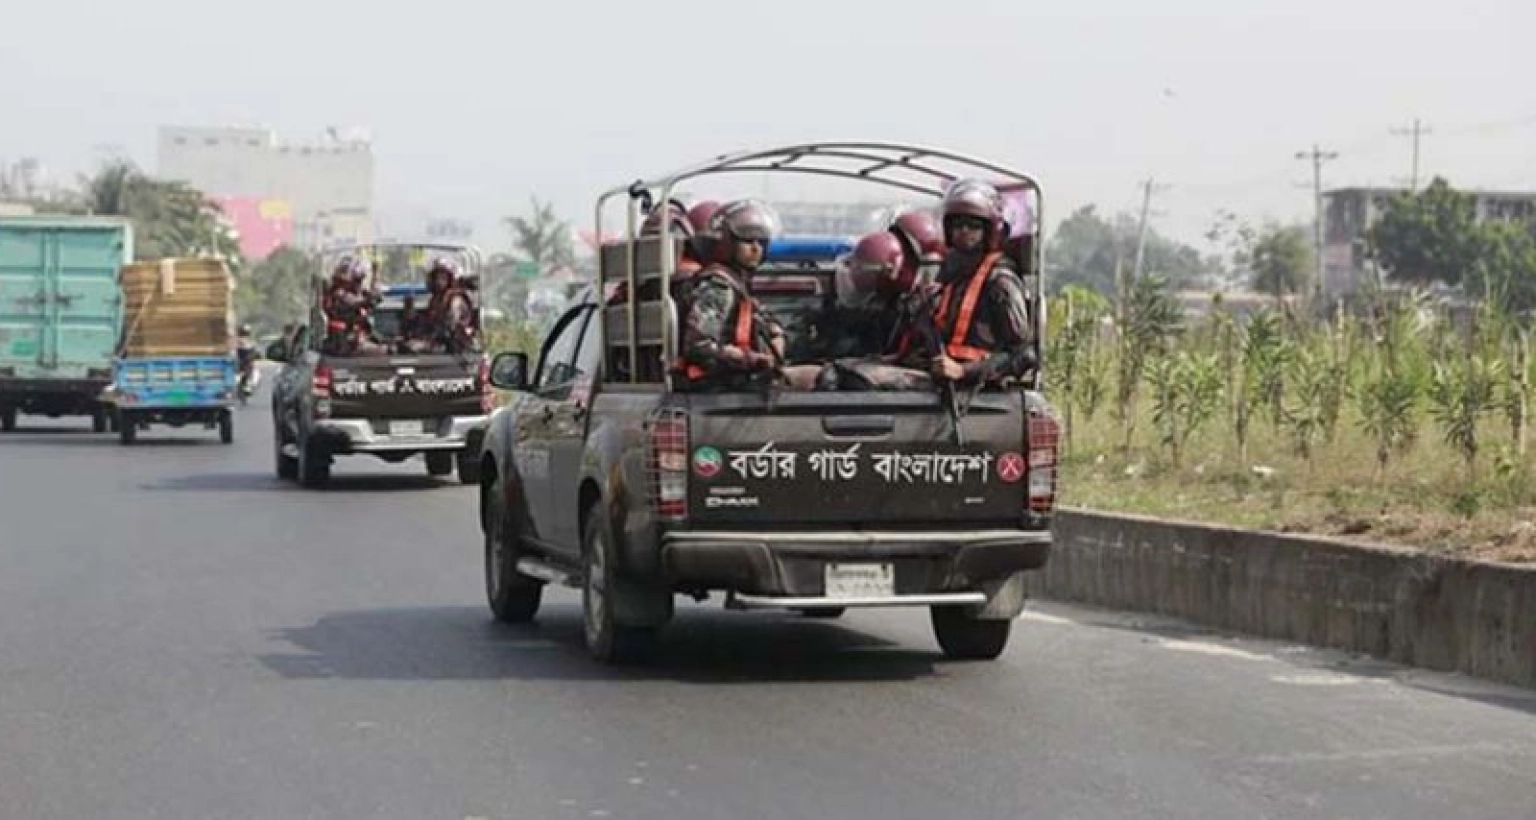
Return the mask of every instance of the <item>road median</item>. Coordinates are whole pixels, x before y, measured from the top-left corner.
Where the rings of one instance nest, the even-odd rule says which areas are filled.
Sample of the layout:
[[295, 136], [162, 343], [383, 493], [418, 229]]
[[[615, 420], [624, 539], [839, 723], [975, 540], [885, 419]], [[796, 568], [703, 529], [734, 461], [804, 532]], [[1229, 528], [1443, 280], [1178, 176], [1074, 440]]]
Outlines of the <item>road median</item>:
[[1459, 559], [1385, 546], [1368, 546], [1318, 536], [1299, 536], [1089, 511], [1060, 511], [1055, 520], [1056, 545], [1045, 571], [1032, 574], [1032, 593], [1043, 598], [1173, 616], [1219, 629], [1361, 653], [1421, 668], [1458, 672], [1494, 681], [1536, 688], [1536, 568]]

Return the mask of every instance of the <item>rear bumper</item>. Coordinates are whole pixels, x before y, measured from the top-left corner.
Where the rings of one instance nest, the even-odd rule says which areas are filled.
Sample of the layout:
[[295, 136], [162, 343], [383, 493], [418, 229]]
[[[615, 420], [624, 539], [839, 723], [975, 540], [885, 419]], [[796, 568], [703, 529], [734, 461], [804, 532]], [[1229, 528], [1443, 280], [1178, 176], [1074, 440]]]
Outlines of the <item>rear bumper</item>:
[[93, 411], [104, 398], [103, 394], [111, 384], [111, 379], [30, 379], [0, 378], [0, 407], [14, 407], [24, 411], [72, 413], [88, 413]]
[[965, 532], [836, 532], [768, 533], [731, 531], [691, 531], [666, 533], [661, 542], [661, 566], [664, 577], [675, 586], [686, 588], [724, 589], [751, 595], [815, 598], [825, 595], [824, 568], [828, 562], [880, 562], [894, 565], [896, 595], [911, 596], [972, 591], [984, 583], [1006, 579], [1016, 573], [1043, 567], [1049, 556], [1053, 537], [1049, 530], [985, 530]]
[[387, 430], [387, 422], [378, 422], [368, 419], [320, 419], [313, 422], [311, 435], [324, 440], [331, 451], [338, 454], [359, 453], [413, 453], [439, 451], [458, 451], [478, 448], [483, 435], [488, 416], [459, 416], [445, 418], [440, 421], [436, 430], [425, 431], [421, 436], [393, 436], [378, 429], [383, 425]]

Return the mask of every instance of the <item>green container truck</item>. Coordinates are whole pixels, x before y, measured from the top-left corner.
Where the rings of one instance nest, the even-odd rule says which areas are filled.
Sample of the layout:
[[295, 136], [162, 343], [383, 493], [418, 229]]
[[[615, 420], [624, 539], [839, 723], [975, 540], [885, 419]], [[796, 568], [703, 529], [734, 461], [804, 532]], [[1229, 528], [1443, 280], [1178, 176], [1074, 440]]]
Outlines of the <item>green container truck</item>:
[[126, 220], [97, 217], [39, 217], [0, 217], [0, 431], [14, 431], [18, 414], [91, 416], [94, 431], [105, 432], [110, 424], [110, 407], [102, 402], [102, 392], [113, 382], [114, 353], [122, 330], [123, 305], [118, 282], [119, 270], [132, 259], [132, 227]]

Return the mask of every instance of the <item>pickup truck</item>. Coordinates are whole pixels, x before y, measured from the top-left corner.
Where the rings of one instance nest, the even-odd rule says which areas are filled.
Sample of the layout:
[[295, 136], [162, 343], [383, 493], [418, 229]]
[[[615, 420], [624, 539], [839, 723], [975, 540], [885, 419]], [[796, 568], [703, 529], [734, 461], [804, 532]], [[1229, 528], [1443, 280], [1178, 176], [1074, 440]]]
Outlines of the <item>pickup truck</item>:
[[[770, 386], [742, 392], [691, 392], [675, 389], [664, 366], [675, 354], [676, 308], [666, 296], [644, 301], [645, 283], [661, 270], [661, 295], [681, 247], [665, 237], [608, 243], [600, 253], [602, 284], [629, 283], [620, 299], [595, 288], [560, 318], [540, 347], [535, 368], [522, 353], [502, 353], [491, 363], [491, 384], [515, 394], [490, 422], [484, 446], [479, 510], [488, 601], [496, 619], [512, 623], [534, 618], [549, 582], [581, 588], [585, 644], [600, 663], [639, 660], [651, 650], [680, 593], [701, 599], [720, 591], [728, 607], [785, 609], [831, 618], [851, 607], [927, 606], [940, 648], [953, 659], [993, 659], [1002, 652], [1025, 599], [1022, 573], [1043, 567], [1050, 551], [1059, 425], [1037, 382], [978, 391], [958, 419], [936, 391], [799, 391]], [[788, 329], [811, 324], [781, 311], [813, 310], [832, 290], [802, 283], [829, 281], [833, 266], [803, 259], [792, 270], [774, 269], [785, 243], [774, 242], [752, 288]], [[680, 175], [646, 187], [665, 202]], [[1038, 257], [1030, 258], [1031, 293], [1039, 298]], [[758, 154], [705, 166], [723, 171]], [[900, 147], [899, 153], [920, 157], [922, 149]], [[847, 176], [869, 179], [861, 164]], [[776, 300], [785, 289], [801, 295]]]
[[373, 311], [374, 335], [390, 352], [366, 356], [336, 356], [324, 351], [325, 320], [318, 310], [287, 344], [279, 341], [267, 349], [266, 357], [284, 364], [273, 382], [271, 411], [274, 427], [274, 466], [279, 478], [298, 481], [305, 487], [320, 487], [329, 481], [334, 458], [346, 455], [370, 455], [394, 464], [421, 454], [429, 476], [448, 476], [456, 470], [463, 484], [478, 484], [480, 441], [495, 398], [489, 384], [489, 365], [482, 354], [420, 354], [399, 352], [406, 296], [422, 297], [423, 287], [406, 284], [381, 287], [382, 300]]
[[132, 226], [125, 220], [96, 217], [0, 217], [0, 432], [15, 430], [19, 412], [49, 416], [88, 415], [95, 433], [105, 432], [113, 421], [109, 406], [101, 398], [113, 379], [114, 351], [123, 324], [123, 309], [117, 282], [119, 269], [133, 258]]

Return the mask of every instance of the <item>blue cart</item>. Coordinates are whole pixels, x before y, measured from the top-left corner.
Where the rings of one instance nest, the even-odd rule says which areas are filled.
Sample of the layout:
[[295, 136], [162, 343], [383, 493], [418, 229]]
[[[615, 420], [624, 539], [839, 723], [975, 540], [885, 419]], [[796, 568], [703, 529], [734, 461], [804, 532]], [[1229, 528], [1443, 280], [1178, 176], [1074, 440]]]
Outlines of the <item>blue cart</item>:
[[201, 424], [208, 429], [218, 428], [223, 444], [233, 443], [233, 409], [237, 378], [237, 366], [233, 356], [118, 359], [116, 363], [113, 396], [120, 440], [125, 445], [134, 444], [140, 429], [146, 429], [152, 424], [163, 424], [178, 428], [191, 424]]

